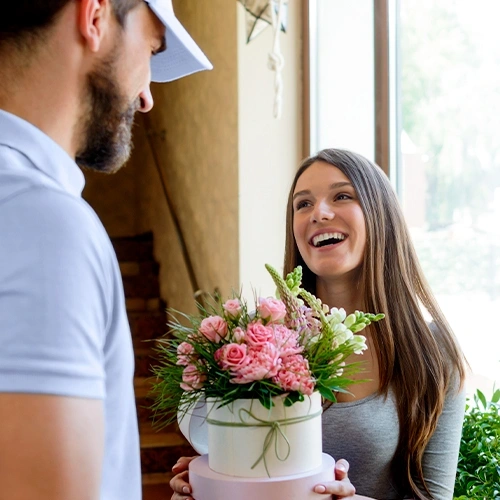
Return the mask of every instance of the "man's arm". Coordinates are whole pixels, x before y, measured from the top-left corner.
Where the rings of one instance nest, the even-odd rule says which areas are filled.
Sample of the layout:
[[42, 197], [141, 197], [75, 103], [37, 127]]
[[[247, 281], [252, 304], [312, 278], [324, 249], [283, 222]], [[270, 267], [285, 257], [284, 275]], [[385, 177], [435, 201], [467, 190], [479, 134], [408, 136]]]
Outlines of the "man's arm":
[[0, 393], [0, 500], [95, 500], [99, 499], [104, 441], [103, 405], [101, 400], [36, 394]]

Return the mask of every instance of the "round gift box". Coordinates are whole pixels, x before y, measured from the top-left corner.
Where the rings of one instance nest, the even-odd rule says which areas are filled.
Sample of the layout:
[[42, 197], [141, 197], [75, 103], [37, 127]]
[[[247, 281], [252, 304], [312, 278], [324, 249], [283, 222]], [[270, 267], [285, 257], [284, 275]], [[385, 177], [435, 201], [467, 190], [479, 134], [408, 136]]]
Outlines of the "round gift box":
[[208, 460], [210, 468], [217, 473], [246, 478], [270, 478], [301, 474], [322, 467], [321, 395], [316, 392], [310, 397], [306, 397], [303, 402], [296, 402], [288, 407], [284, 405], [285, 395], [273, 398], [274, 406], [267, 410], [257, 399], [240, 399], [220, 407], [220, 401], [207, 399], [208, 447]]
[[226, 499], [249, 500], [312, 500], [331, 499], [331, 494], [318, 494], [313, 491], [314, 486], [333, 480], [335, 460], [327, 454], [322, 454], [322, 460], [319, 467], [306, 473], [289, 476], [284, 476], [273, 478], [248, 478], [234, 477], [214, 472], [208, 465], [208, 456], [204, 455], [193, 460], [189, 466], [189, 481], [192, 488], [192, 496], [197, 500], [221, 500]]

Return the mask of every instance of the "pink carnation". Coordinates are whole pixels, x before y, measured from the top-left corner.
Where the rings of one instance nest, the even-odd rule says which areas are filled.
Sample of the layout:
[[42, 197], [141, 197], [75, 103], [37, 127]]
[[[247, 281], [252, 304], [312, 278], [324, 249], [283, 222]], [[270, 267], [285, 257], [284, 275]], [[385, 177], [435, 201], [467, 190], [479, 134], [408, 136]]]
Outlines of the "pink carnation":
[[230, 317], [235, 318], [236, 318], [241, 314], [242, 310], [241, 304], [239, 300], [237, 299], [231, 299], [227, 301], [223, 304], [223, 308]]
[[279, 352], [275, 345], [269, 343], [256, 347], [249, 347], [247, 351], [247, 361], [245, 365], [233, 370], [235, 376], [230, 382], [241, 384], [245, 384], [253, 381], [262, 380], [273, 377], [277, 374], [281, 364], [281, 360], [279, 357]]
[[298, 391], [305, 395], [311, 395], [314, 390], [314, 380], [309, 370], [308, 360], [298, 353], [297, 355], [288, 356], [288, 357], [282, 360], [282, 365], [278, 373], [272, 380], [281, 387], [285, 391]]
[[186, 342], [182, 342], [177, 348], [178, 359], [176, 364], [181, 365], [188, 366], [191, 362], [191, 358], [194, 348], [190, 343]]
[[283, 302], [280, 300], [272, 298], [259, 298], [259, 304], [257, 307], [258, 312], [263, 319], [270, 322], [276, 322], [282, 320], [286, 315], [286, 308]]
[[197, 389], [201, 389], [206, 379], [206, 375], [200, 372], [195, 365], [190, 364], [184, 368], [182, 376], [183, 381], [180, 385], [181, 388], [186, 391], [191, 391]]
[[224, 319], [219, 316], [211, 316], [203, 319], [199, 328], [199, 332], [212, 342], [219, 343], [221, 339], [226, 337], [228, 330], [227, 324]]
[[289, 329], [283, 325], [274, 325], [274, 332], [276, 345], [280, 352], [280, 356], [283, 358], [293, 355], [298, 354], [303, 351], [303, 347], [299, 345], [299, 337], [298, 333], [294, 331]]
[[216, 360], [221, 368], [234, 370], [239, 368], [243, 366], [248, 362], [247, 351], [247, 346], [243, 344], [230, 343], [225, 345], [216, 351], [214, 355]]
[[255, 346], [262, 346], [270, 342], [274, 342], [274, 332], [271, 326], [265, 326], [259, 322], [248, 324], [244, 340], [246, 341], [248, 345]]

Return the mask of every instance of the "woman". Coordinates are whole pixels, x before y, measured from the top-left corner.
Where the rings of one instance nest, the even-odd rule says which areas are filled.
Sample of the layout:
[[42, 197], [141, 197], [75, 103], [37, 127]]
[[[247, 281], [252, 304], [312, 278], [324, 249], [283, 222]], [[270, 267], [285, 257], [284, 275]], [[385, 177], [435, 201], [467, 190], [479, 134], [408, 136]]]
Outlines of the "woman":
[[[338, 403], [332, 405], [323, 413], [323, 450], [336, 458], [347, 459], [338, 462], [335, 481], [315, 487], [317, 492], [329, 492], [337, 498], [393, 500], [405, 498], [443, 500], [452, 498], [465, 403], [462, 389], [465, 373], [463, 355], [422, 274], [396, 195], [382, 170], [361, 156], [348, 151], [327, 149], [304, 161], [296, 175], [289, 195], [284, 274], [301, 264], [303, 268], [303, 286], [330, 306], [343, 307], [348, 313], [358, 310], [386, 313], [385, 319], [365, 329], [369, 349], [362, 354], [365, 370], [358, 376], [366, 381], [352, 385], [349, 394], [337, 394]], [[179, 493], [187, 486], [181, 474], [172, 479], [172, 488]], [[186, 462], [182, 459], [173, 472], [182, 471]], [[427, 323], [422, 310], [422, 306], [433, 322]], [[174, 493], [173, 499], [188, 498]]]

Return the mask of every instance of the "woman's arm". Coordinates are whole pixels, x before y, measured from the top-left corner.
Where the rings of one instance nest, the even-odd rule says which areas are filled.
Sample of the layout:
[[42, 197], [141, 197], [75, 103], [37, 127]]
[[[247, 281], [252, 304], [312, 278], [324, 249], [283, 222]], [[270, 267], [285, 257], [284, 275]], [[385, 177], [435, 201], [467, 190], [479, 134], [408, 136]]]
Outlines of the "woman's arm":
[[435, 500], [451, 500], [453, 496], [462, 428], [465, 410], [465, 391], [462, 387], [459, 393], [457, 380], [449, 390], [447, 394], [443, 411], [438, 421], [436, 429], [425, 450], [422, 463], [424, 476], [427, 485]]

